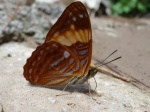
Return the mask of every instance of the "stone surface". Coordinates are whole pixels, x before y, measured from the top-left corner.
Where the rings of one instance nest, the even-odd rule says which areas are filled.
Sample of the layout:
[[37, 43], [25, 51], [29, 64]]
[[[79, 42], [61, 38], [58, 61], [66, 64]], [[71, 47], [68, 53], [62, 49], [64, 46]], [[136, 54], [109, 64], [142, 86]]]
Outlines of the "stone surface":
[[[56, 96], [61, 92], [63, 88], [47, 88], [39, 86], [35, 86], [28, 83], [23, 76], [23, 65], [25, 64], [27, 57], [29, 57], [34, 49], [29, 47], [24, 43], [10, 43], [4, 44], [0, 47], [0, 72], [0, 102], [3, 106], [3, 112], [33, 112], [33, 111], [40, 112], [99, 112], [97, 111], [106, 112], [114, 112], [118, 111], [125, 112], [142, 112], [150, 110], [150, 93], [146, 90], [142, 90], [130, 84], [103, 74], [99, 73], [96, 76], [97, 83], [98, 85], [97, 90], [97, 94], [93, 94], [92, 98], [88, 96], [88, 86], [86, 85], [72, 86], [65, 90], [61, 96]], [[91, 79], [90, 82], [92, 88], [96, 87], [93, 79]]]
[[[119, 53], [114, 54], [109, 60], [113, 59], [121, 55], [122, 59], [119, 60], [112, 63], [116, 66], [111, 66], [112, 69], [112, 67], [118, 69], [118, 73], [119, 72], [128, 77], [130, 77], [134, 78], [137, 83], [140, 83], [145, 86], [150, 87], [150, 73], [149, 69], [150, 63], [149, 65], [150, 60], [149, 55], [150, 57], [150, 51], [149, 47], [150, 43], [149, 37], [150, 33], [150, 22], [149, 20], [141, 19], [134, 19], [128, 20], [130, 19], [108, 18], [101, 18], [99, 19], [93, 19], [92, 23], [93, 29], [93, 44], [94, 48], [101, 48], [99, 49], [94, 49], [93, 52], [93, 58], [98, 60], [102, 60], [103, 59], [112, 52], [117, 49]], [[110, 65], [112, 64], [108, 64], [108, 66]]]
[[3, 108], [1, 104], [0, 107], [0, 112], [3, 112]]
[[56, 22], [57, 19], [60, 15], [64, 9], [64, 7], [62, 4], [53, 2], [49, 3], [45, 3], [33, 2], [33, 4], [29, 5], [21, 4], [23, 5], [16, 5], [22, 1], [16, 3], [10, 2], [7, 3], [3, 1], [3, 2], [0, 3], [7, 7], [5, 9], [1, 4], [0, 7], [0, 18], [1, 16], [0, 25], [0, 44], [11, 41], [22, 41], [27, 38], [29, 37], [33, 37], [37, 42], [37, 43], [41, 43], [43, 42], [48, 29], [52, 26], [53, 23]]

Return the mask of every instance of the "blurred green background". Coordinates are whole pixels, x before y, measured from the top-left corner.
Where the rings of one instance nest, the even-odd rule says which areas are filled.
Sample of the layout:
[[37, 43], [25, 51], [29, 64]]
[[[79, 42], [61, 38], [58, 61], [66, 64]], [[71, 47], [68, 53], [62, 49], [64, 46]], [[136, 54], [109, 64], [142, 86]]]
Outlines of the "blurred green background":
[[149, 12], [150, 14], [150, 0], [112, 0], [112, 4], [111, 7], [113, 15], [115, 15], [127, 17], [140, 17], [148, 14]]

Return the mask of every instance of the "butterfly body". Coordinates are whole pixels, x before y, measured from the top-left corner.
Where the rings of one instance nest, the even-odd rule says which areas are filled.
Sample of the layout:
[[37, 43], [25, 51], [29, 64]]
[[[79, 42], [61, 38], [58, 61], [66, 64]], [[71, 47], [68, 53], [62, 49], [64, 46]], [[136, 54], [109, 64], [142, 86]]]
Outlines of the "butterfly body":
[[96, 75], [97, 71], [95, 68], [91, 68], [88, 72], [88, 74], [86, 75], [84, 75], [80, 77], [76, 77], [73, 79], [76, 79], [72, 81], [71, 84], [75, 85], [78, 84], [82, 84], [92, 77], [94, 77]]
[[38, 46], [36, 50], [32, 53], [31, 57], [27, 59], [27, 63], [24, 66], [24, 76], [30, 83], [39, 85], [50, 86], [54, 86], [65, 85], [69, 83], [70, 81], [73, 84], [81, 83], [87, 81], [90, 77], [95, 75], [95, 71], [93, 70], [89, 70], [90, 65], [91, 61], [92, 51], [92, 34], [90, 20], [86, 9], [84, 5], [80, 2], [74, 2], [66, 8], [66, 9], [55, 24], [54, 24], [50, 30], [47, 35], [44, 43], [40, 46]]

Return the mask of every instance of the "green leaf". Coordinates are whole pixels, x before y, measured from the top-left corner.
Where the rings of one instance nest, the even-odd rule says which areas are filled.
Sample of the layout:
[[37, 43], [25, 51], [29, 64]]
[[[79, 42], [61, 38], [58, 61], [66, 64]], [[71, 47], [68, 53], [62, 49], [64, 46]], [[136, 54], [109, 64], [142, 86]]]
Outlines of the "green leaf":
[[137, 4], [137, 9], [142, 12], [145, 13], [147, 10], [146, 6], [140, 2]]
[[125, 6], [123, 9], [123, 10], [125, 13], [129, 13], [131, 10], [132, 9], [128, 6]]
[[128, 6], [129, 4], [129, 7], [135, 8], [138, 1], [139, 0], [131, 0], [127, 2], [129, 2]]
[[121, 3], [116, 3], [115, 6], [114, 4], [112, 8], [114, 13], [118, 15], [122, 13], [123, 11]]

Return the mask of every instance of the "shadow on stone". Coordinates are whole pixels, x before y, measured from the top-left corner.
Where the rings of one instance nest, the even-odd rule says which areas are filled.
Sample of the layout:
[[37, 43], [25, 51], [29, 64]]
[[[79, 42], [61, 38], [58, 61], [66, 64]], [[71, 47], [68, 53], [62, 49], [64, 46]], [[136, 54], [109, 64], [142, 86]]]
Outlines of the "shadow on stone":
[[63, 89], [66, 87], [64, 86], [54, 86], [50, 87], [38, 85], [34, 85], [29, 83], [28, 85], [32, 87], [41, 88], [46, 88], [58, 90], [62, 91], [75, 92], [83, 93], [89, 95], [89, 91], [90, 89], [90, 93], [95, 94], [97, 93], [93, 90], [89, 88], [91, 87], [87, 84], [83, 84], [73, 85], [69, 85], [65, 88], [67, 89]]

